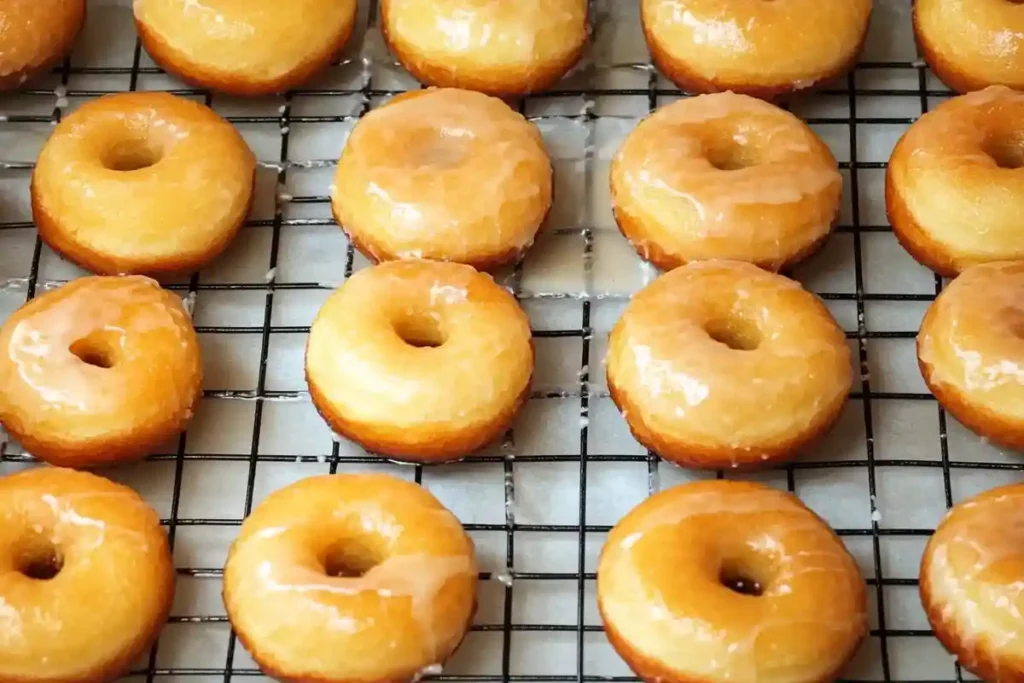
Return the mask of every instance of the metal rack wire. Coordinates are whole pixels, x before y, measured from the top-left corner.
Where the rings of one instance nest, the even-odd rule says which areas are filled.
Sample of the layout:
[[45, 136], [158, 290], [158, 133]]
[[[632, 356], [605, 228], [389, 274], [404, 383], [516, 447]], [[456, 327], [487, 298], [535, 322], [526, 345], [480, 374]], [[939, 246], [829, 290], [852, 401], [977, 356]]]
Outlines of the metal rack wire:
[[[588, 635], [601, 632], [599, 624], [587, 623], [587, 594], [596, 578], [588, 566], [588, 541], [608, 531], [609, 526], [588, 523], [588, 468], [603, 463], [645, 463], [651, 490], [655, 490], [666, 467], [654, 455], [596, 454], [591, 433], [592, 405], [608, 397], [595, 380], [595, 307], [598, 302], [625, 300], [627, 295], [585, 291], [525, 291], [520, 266], [505, 280], [521, 300], [567, 299], [580, 308], [578, 326], [534, 330], [538, 339], [579, 339], [578, 380], [570, 390], [535, 390], [530, 400], [574, 399], [579, 401], [578, 446], [569, 452], [542, 454], [523, 452], [511, 431], [503, 449], [474, 458], [467, 466], [499, 466], [504, 475], [505, 522], [466, 525], [470, 532], [502, 534], [506, 571], [482, 572], [481, 581], [502, 581], [500, 619], [474, 625], [473, 630], [501, 637], [501, 658], [484, 673], [442, 672], [437, 681], [633, 681], [633, 677], [592, 670], [587, 658]], [[877, 618], [866, 656], [871, 680], [897, 681], [909, 677], [893, 665], [895, 641], [933, 638], [926, 628], [894, 628], [886, 600], [887, 588], [916, 587], [916, 579], [885, 576], [882, 544], [889, 538], [922, 538], [931, 534], [932, 527], [892, 527], [881, 524], [876, 503], [880, 479], [896, 467], [941, 472], [945, 507], [954, 504], [953, 474], [959, 470], [1022, 471], [1024, 463], [951, 458], [946, 414], [937, 406], [937, 460], [882, 457], [876, 445], [876, 412], [897, 401], [934, 402], [929, 393], [878, 391], [868, 370], [876, 360], [872, 340], [912, 340], [915, 331], [869, 331], [866, 308], [873, 302], [928, 302], [941, 290], [942, 280], [936, 277], [932, 293], [876, 293], [866, 291], [864, 236], [891, 231], [887, 225], [867, 223], [862, 217], [860, 171], [884, 169], [884, 163], [858, 159], [858, 128], [877, 125], [907, 126], [915, 117], [869, 117], [857, 115], [868, 98], [888, 97], [918, 100], [921, 114], [928, 110], [930, 99], [948, 96], [946, 90], [931, 86], [922, 61], [863, 61], [846, 80], [820, 93], [846, 99], [848, 116], [808, 118], [810, 125], [842, 124], [848, 127], [850, 158], [840, 166], [849, 178], [850, 220], [836, 231], [851, 236], [855, 291], [818, 291], [827, 302], [844, 302], [856, 309], [856, 328], [847, 332], [863, 372], [851, 405], [861, 413], [865, 458], [798, 461], [782, 469], [787, 490], [797, 492], [800, 472], [829, 468], [864, 470], [872, 517], [869, 528], [837, 528], [844, 540], [860, 539], [870, 546], [869, 583], [874, 589]], [[254, 391], [208, 390], [204, 400], [250, 401], [255, 405], [248, 453], [189, 452], [184, 434], [171, 452], [151, 456], [147, 462], [169, 463], [173, 480], [166, 524], [172, 547], [181, 529], [191, 527], [237, 527], [243, 518], [202, 518], [180, 515], [183, 475], [187, 462], [227, 461], [246, 465], [244, 516], [252, 510], [259, 464], [323, 461], [331, 473], [359, 464], [378, 464], [380, 459], [371, 455], [342, 455], [339, 440], [320, 456], [267, 453], [260, 446], [265, 407], [273, 401], [304, 400], [301, 392], [273, 390], [268, 387], [272, 337], [308, 334], [308, 325], [274, 325], [274, 300], [287, 292], [311, 292], [325, 287], [319, 282], [277, 282], [272, 275], [278, 266], [283, 236], [290, 228], [333, 225], [330, 219], [285, 217], [285, 205], [326, 204], [326, 187], [322, 195], [289, 196], [275, 193], [273, 218], [249, 221], [249, 229], [270, 230], [268, 278], [258, 282], [206, 283], [199, 274], [171, 287], [193, 301], [207, 292], [241, 291], [264, 297], [261, 325], [197, 325], [200, 335], [244, 335], [258, 338], [259, 362]], [[647, 88], [562, 88], [530, 98], [583, 98], [586, 106], [574, 117], [584, 128], [587, 139], [582, 163], [586, 196], [582, 227], [550, 226], [553, 233], [581, 240], [585, 282], [592, 282], [595, 240], [590, 194], [594, 169], [595, 100], [606, 97], [646, 97], [648, 112], [680, 92], [664, 84], [650, 64], [636, 63], [615, 66], [647, 71]], [[578, 465], [577, 524], [525, 523], [516, 519], [517, 467], [544, 462]], [[355, 119], [370, 111], [376, 102], [400, 91], [378, 88], [369, 76], [358, 89], [303, 89], [286, 94], [277, 116], [228, 116], [234, 124], [277, 124], [281, 141], [276, 162], [263, 165], [276, 173], [277, 186], [285, 186], [291, 170], [319, 165], [320, 161], [290, 158], [291, 125], [305, 123], [342, 123], [354, 119], [346, 115], [296, 115], [294, 104], [304, 98], [358, 97], [361, 103]], [[573, 672], [564, 674], [526, 674], [517, 672], [513, 659], [513, 637], [527, 631], [575, 636]], [[524, 623], [515, 619], [514, 605], [526, 582], [573, 582], [577, 598], [574, 624]], [[577, 549], [575, 572], [516, 571], [516, 540], [537, 533], [571, 536]], [[239, 665], [239, 649], [232, 634], [227, 644], [223, 667], [162, 666], [159, 643], [135, 672], [148, 682], [176, 676], [192, 680], [259, 676], [258, 669]], [[68, 88], [73, 76], [128, 76], [128, 90], [138, 89], [141, 77], [159, 75], [161, 70], [143, 65], [143, 51], [136, 41], [131, 67], [80, 66], [68, 59], [58, 71], [58, 97], [90, 98], [107, 91]], [[44, 248], [36, 238], [27, 277], [8, 279], [0, 269], [0, 290], [23, 288], [27, 299], [53, 284], [40, 275]], [[916, 75], [916, 88], [871, 88], [858, 86], [858, 75], [875, 70], [898, 70]], [[0, 121], [0, 130], [11, 124], [56, 124], [63, 111], [59, 101], [49, 115], [12, 114]], [[31, 462], [0, 434], [0, 472]], [[178, 576], [219, 582], [220, 567], [179, 565]], [[172, 616], [172, 625], [226, 624], [224, 615], [193, 614]], [[26, 177], [33, 164], [0, 161], [0, 176]], [[5, 232], [32, 229], [32, 222], [9, 221], [0, 213], [0, 246]], [[356, 269], [358, 256], [349, 243], [342, 270], [345, 279]], [[31, 98], [54, 98], [54, 89], [29, 89], [24, 94]], [[182, 88], [173, 92], [214, 102], [212, 94]], [[934, 678], [935, 683], [965, 680], [958, 666], [952, 666], [950, 677]], [[377, 2], [370, 2], [366, 30], [374, 30]], [[417, 465], [411, 476], [422, 483], [425, 470]]]

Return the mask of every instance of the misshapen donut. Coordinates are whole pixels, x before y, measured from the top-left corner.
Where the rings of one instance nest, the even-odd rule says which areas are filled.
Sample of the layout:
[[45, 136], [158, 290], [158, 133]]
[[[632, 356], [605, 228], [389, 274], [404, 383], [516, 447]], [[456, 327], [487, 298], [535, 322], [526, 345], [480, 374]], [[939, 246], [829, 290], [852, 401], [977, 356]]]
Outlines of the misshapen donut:
[[331, 683], [392, 683], [414, 679], [419, 673], [443, 663], [458, 646], [469, 627], [475, 608], [477, 569], [473, 545], [457, 519], [428, 492], [417, 485], [384, 475], [329, 475], [305, 479], [272, 494], [246, 519], [225, 566], [224, 599], [232, 624], [243, 643], [264, 671], [280, 680]]
[[723, 480], [690, 483], [658, 493], [631, 510], [611, 531], [599, 559], [597, 571], [598, 607], [612, 646], [641, 678], [650, 683], [723, 683], [730, 681], [766, 683], [826, 683], [835, 679], [867, 633], [866, 585], [854, 560], [827, 524], [792, 495], [758, 484]]
[[223, 252], [242, 225], [251, 206], [256, 159], [239, 133], [227, 122], [203, 104], [165, 93], [127, 93], [108, 95], [86, 103], [61, 121], [40, 153], [31, 185], [33, 214], [42, 239], [57, 252], [82, 267], [98, 274], [143, 274], [157, 276], [195, 271]]
[[156, 513], [131, 489], [91, 474], [56, 468], [36, 468], [0, 478], [0, 680], [10, 683], [90, 683], [113, 680], [125, 672], [151, 646], [166, 621], [174, 596], [175, 574], [167, 539]]
[[86, 467], [140, 458], [182, 431], [190, 420], [201, 392], [202, 370], [199, 342], [180, 299], [145, 277], [84, 277], [29, 301], [0, 327], [0, 423], [34, 456], [55, 465]]
[[42, 73], [69, 52], [83, 25], [86, 13], [86, 0], [5, 0], [0, 6], [0, 91], [18, 88], [35, 76]]

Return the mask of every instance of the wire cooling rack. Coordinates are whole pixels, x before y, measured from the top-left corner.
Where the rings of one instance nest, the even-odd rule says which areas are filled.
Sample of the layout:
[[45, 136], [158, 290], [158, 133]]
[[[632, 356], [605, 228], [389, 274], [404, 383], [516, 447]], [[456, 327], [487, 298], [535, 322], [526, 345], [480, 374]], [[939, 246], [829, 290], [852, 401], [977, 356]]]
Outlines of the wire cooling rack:
[[[595, 609], [595, 561], [609, 527], [650, 492], [697, 477], [735, 477], [735, 473], [692, 473], [661, 462], [635, 443], [607, 395], [602, 364], [608, 332], [631, 295], [657, 274], [640, 262], [613, 226], [607, 188], [608, 163], [619, 143], [644, 115], [681, 95], [650, 66], [640, 29], [637, 2], [612, 0], [593, 8], [594, 37], [584, 64], [552, 91], [515, 104], [541, 127], [556, 169], [556, 201], [548, 226], [521, 266], [497, 276], [519, 296], [533, 323], [538, 355], [535, 389], [505, 442], [464, 463], [426, 468], [390, 464], [331, 434], [303, 392], [302, 354], [311, 319], [331, 290], [366, 264], [330, 219], [328, 189], [338, 153], [357, 119], [395, 93], [419, 86], [390, 60], [377, 27], [375, 2], [360, 1], [361, 27], [344, 57], [312, 86], [275, 98], [246, 102], [187, 88], [156, 69], [136, 41], [129, 0], [92, 0], [88, 27], [70, 59], [47, 80], [0, 101], [0, 321], [27, 299], [82, 273], [39, 244], [31, 219], [27, 182], [39, 149], [60, 117], [90, 98], [125, 90], [168, 90], [207, 102], [239, 128], [261, 160], [253, 216], [227, 255], [207, 270], [171, 285], [193, 310], [206, 361], [205, 394], [189, 432], [141, 463], [103, 472], [138, 489], [160, 512], [171, 538], [179, 578], [173, 615], [156, 648], [135, 666], [133, 679], [200, 682], [262, 675], [231, 633], [219, 596], [222, 561], [243, 517], [269, 492], [297, 479], [324, 472], [388, 471], [426, 485], [460, 517], [476, 542], [482, 567], [478, 615], [464, 645], [436, 679], [452, 681], [635, 681], [607, 643]], [[863, 62], [846, 78], [791, 105], [829, 144], [839, 160], [846, 187], [841, 225], [823, 252], [792, 274], [823, 298], [847, 332], [860, 380], [836, 430], [806, 458], [779, 470], [743, 476], [793, 491], [835, 527], [862, 566], [871, 594], [871, 632], [845, 680], [959, 682], [968, 678], [932, 636], [917, 597], [917, 568], [924, 542], [949, 505], [981, 490], [1019, 479], [1021, 463], [970, 434], [936, 405], [917, 373], [913, 341], [922, 314], [943, 283], [911, 260], [895, 242], [884, 214], [883, 173], [892, 145], [908, 124], [949, 94], [929, 73], [913, 47], [909, 0], [878, 0]], [[0, 474], [31, 466], [32, 461], [0, 432]]]

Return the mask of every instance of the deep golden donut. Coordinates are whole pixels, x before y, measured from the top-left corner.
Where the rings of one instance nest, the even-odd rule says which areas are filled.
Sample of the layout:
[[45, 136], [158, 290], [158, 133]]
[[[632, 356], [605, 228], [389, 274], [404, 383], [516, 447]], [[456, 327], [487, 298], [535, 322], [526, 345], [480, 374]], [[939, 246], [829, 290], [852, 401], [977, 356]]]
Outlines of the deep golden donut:
[[87, 467], [141, 458], [186, 428], [201, 394], [202, 368], [199, 342], [180, 298], [146, 277], [84, 277], [33, 299], [13, 314], [0, 328], [0, 422], [33, 456], [55, 465]]
[[866, 585], [854, 560], [828, 525], [792, 495], [759, 484], [724, 480], [689, 483], [658, 493], [634, 508], [613, 528], [601, 552], [597, 572], [598, 607], [611, 644], [635, 672], [648, 683], [826, 683], [836, 678], [868, 631]]
[[941, 293], [925, 314], [918, 338], [919, 364], [926, 383], [941, 404], [961, 422], [982, 436], [1007, 447], [1024, 450], [1024, 261], [982, 264], [968, 268]]
[[19, 88], [35, 76], [41, 74], [68, 53], [81, 30], [86, 16], [86, 0], [5, 0], [0, 6], [0, 90], [9, 90]]
[[496, 439], [505, 431], [527, 395], [534, 362], [529, 321], [513, 296], [487, 276], [461, 264], [411, 260], [391, 262], [357, 272], [325, 302], [312, 325], [306, 354], [306, 375], [314, 405], [334, 430], [370, 450], [402, 460], [423, 462], [459, 459]]
[[666, 271], [693, 260], [727, 259], [751, 262], [772, 271], [791, 266], [817, 250], [828, 236], [841, 208], [842, 180], [832, 153], [809, 127], [793, 115], [773, 105], [748, 96], [722, 93], [685, 99], [657, 110], [629, 135], [613, 159], [610, 178], [613, 209], [618, 226], [642, 256]]
[[91, 474], [64, 469], [39, 467], [0, 478], [0, 680], [9, 683], [91, 683], [112, 680], [125, 673], [153, 643], [168, 617], [174, 593], [175, 573], [166, 535], [157, 514], [132, 489]]
[[270, 495], [251, 513], [230, 551], [224, 574], [224, 600], [232, 624], [242, 642], [265, 672], [282, 681], [316, 681], [320, 683], [394, 683], [413, 680], [443, 663], [458, 646], [469, 627], [476, 605], [477, 567], [473, 545], [458, 520], [426, 490], [410, 482], [383, 475], [325, 475], [302, 480]]
[[667, 273], [635, 295], [610, 334], [606, 373], [611, 397], [622, 412], [638, 442], [670, 461], [686, 466], [715, 469], [769, 465], [790, 459], [829, 430], [840, 414], [852, 384], [850, 354], [843, 332], [821, 301], [796, 282], [741, 262], [707, 261], [690, 264]]

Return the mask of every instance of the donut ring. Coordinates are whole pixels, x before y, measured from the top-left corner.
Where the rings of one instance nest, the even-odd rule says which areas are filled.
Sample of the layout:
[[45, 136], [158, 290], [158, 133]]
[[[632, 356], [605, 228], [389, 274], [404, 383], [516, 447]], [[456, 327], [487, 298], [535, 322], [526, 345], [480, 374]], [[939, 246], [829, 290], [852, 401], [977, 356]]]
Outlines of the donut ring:
[[403, 258], [420, 258], [462, 262], [484, 271], [519, 260], [532, 243], [551, 206], [553, 170], [537, 128], [500, 100], [470, 91], [450, 89], [434, 89], [405, 94], [363, 117], [353, 131], [342, 153], [331, 194], [333, 214], [357, 248], [375, 263]]
[[306, 376], [313, 403], [332, 429], [372, 451], [403, 460], [423, 462], [459, 459], [496, 439], [505, 431], [527, 395], [534, 361], [529, 321], [515, 299], [488, 276], [463, 265], [428, 261], [396, 261], [357, 272], [325, 302], [311, 327], [306, 356]]
[[0, 600], [0, 680], [10, 682], [59, 683], [112, 680], [124, 673], [155, 641], [171, 610], [176, 576], [167, 539], [157, 514], [132, 489], [91, 474], [56, 468], [34, 468], [0, 478]]
[[195, 85], [238, 96], [256, 96], [276, 94], [302, 84], [327, 67], [341, 51], [353, 33], [357, 6], [356, 0], [295, 0], [285, 3], [274, 0], [203, 0], [202, 4], [184, 0], [134, 0], [135, 23], [143, 45], [154, 61], [164, 69]]
[[708, 261], [691, 264], [664, 274], [634, 297], [611, 332], [606, 362], [609, 391], [637, 440], [667, 460], [684, 466], [716, 469], [770, 465], [788, 460], [827, 432], [838, 419], [852, 385], [850, 354], [843, 332], [822, 302], [795, 282], [745, 263]]
[[788, 0], [784, 2], [750, 2], [746, 0], [641, 0], [641, 16], [644, 32], [653, 61], [660, 71], [684, 90], [695, 93], [731, 91], [768, 99], [811, 88], [845, 74], [855, 66], [866, 38], [873, 0]]
[[1024, 231], [1018, 218], [1024, 210], [1024, 136], [1024, 95], [998, 85], [948, 100], [913, 123], [894, 148], [886, 173], [886, 212], [898, 241], [919, 263], [949, 278], [976, 263], [1024, 259]]
[[967, 2], [963, 0], [915, 0], [913, 8], [913, 26], [918, 45], [930, 68], [937, 77], [953, 90], [961, 93], [982, 89], [991, 85], [1003, 85], [1019, 90], [1024, 89], [1024, 10], [1011, 0], [986, 0]]
[[834, 156], [812, 130], [795, 116], [768, 103], [742, 95], [724, 93], [684, 99], [660, 109], [645, 120], [628, 136], [612, 161], [610, 179], [612, 203], [617, 225], [641, 256], [666, 271], [694, 260], [723, 259], [749, 261], [769, 270], [785, 269], [810, 255], [824, 243], [839, 215], [843, 183]]
[[7, 0], [0, 8], [0, 91], [17, 89], [36, 76], [46, 71], [70, 51], [84, 24], [86, 13], [86, 0]]
[[919, 583], [922, 603], [936, 636], [961, 665], [985, 681], [1007, 683], [1024, 679], [1024, 634], [1019, 630], [1020, 615], [1024, 609], [1024, 599], [1019, 588], [1024, 555], [1021, 551], [1024, 525], [1024, 484], [1014, 484], [989, 490], [957, 505], [950, 510], [929, 540], [922, 558]]
[[633, 509], [612, 529], [600, 555], [597, 572], [598, 608], [611, 644], [633, 671], [645, 681], [673, 683], [752, 681], [760, 683], [820, 683], [834, 680], [856, 651], [867, 630], [866, 584], [853, 558], [827, 524], [792, 495], [756, 483], [723, 480], [692, 482], [660, 492]]
[[925, 382], [944, 408], [970, 429], [996, 443], [1024, 451], [1024, 261], [977, 265], [967, 269], [942, 292], [928, 310], [923, 320], [917, 342], [919, 363]]
[[28, 301], [0, 327], [0, 422], [33, 456], [57, 466], [88, 467], [141, 458], [184, 430], [201, 395], [202, 369], [199, 341], [180, 299], [145, 277], [84, 277]]
[[31, 190], [33, 215], [42, 239], [65, 258], [98, 275], [139, 274], [162, 276], [198, 270], [223, 252], [242, 225], [251, 207], [256, 160], [237, 130], [206, 106], [180, 97], [156, 92], [107, 95], [85, 104], [61, 121], [43, 148], [32, 176]]
[[410, 482], [383, 475], [326, 475], [305, 479], [273, 493], [243, 523], [240, 536], [231, 547], [224, 574], [224, 601], [232, 624], [243, 644], [264, 671], [278, 680], [329, 683], [386, 683], [411, 680], [445, 661], [461, 642], [475, 613], [477, 573], [473, 544], [457, 519], [426, 490]]
[[481, 3], [474, 0], [381, 0], [381, 13], [383, 34], [391, 50], [407, 70], [421, 82], [434, 86], [462, 88], [505, 97], [520, 96], [545, 90], [557, 83], [580, 59], [588, 36], [586, 0], [534, 0], [511, 3]]

